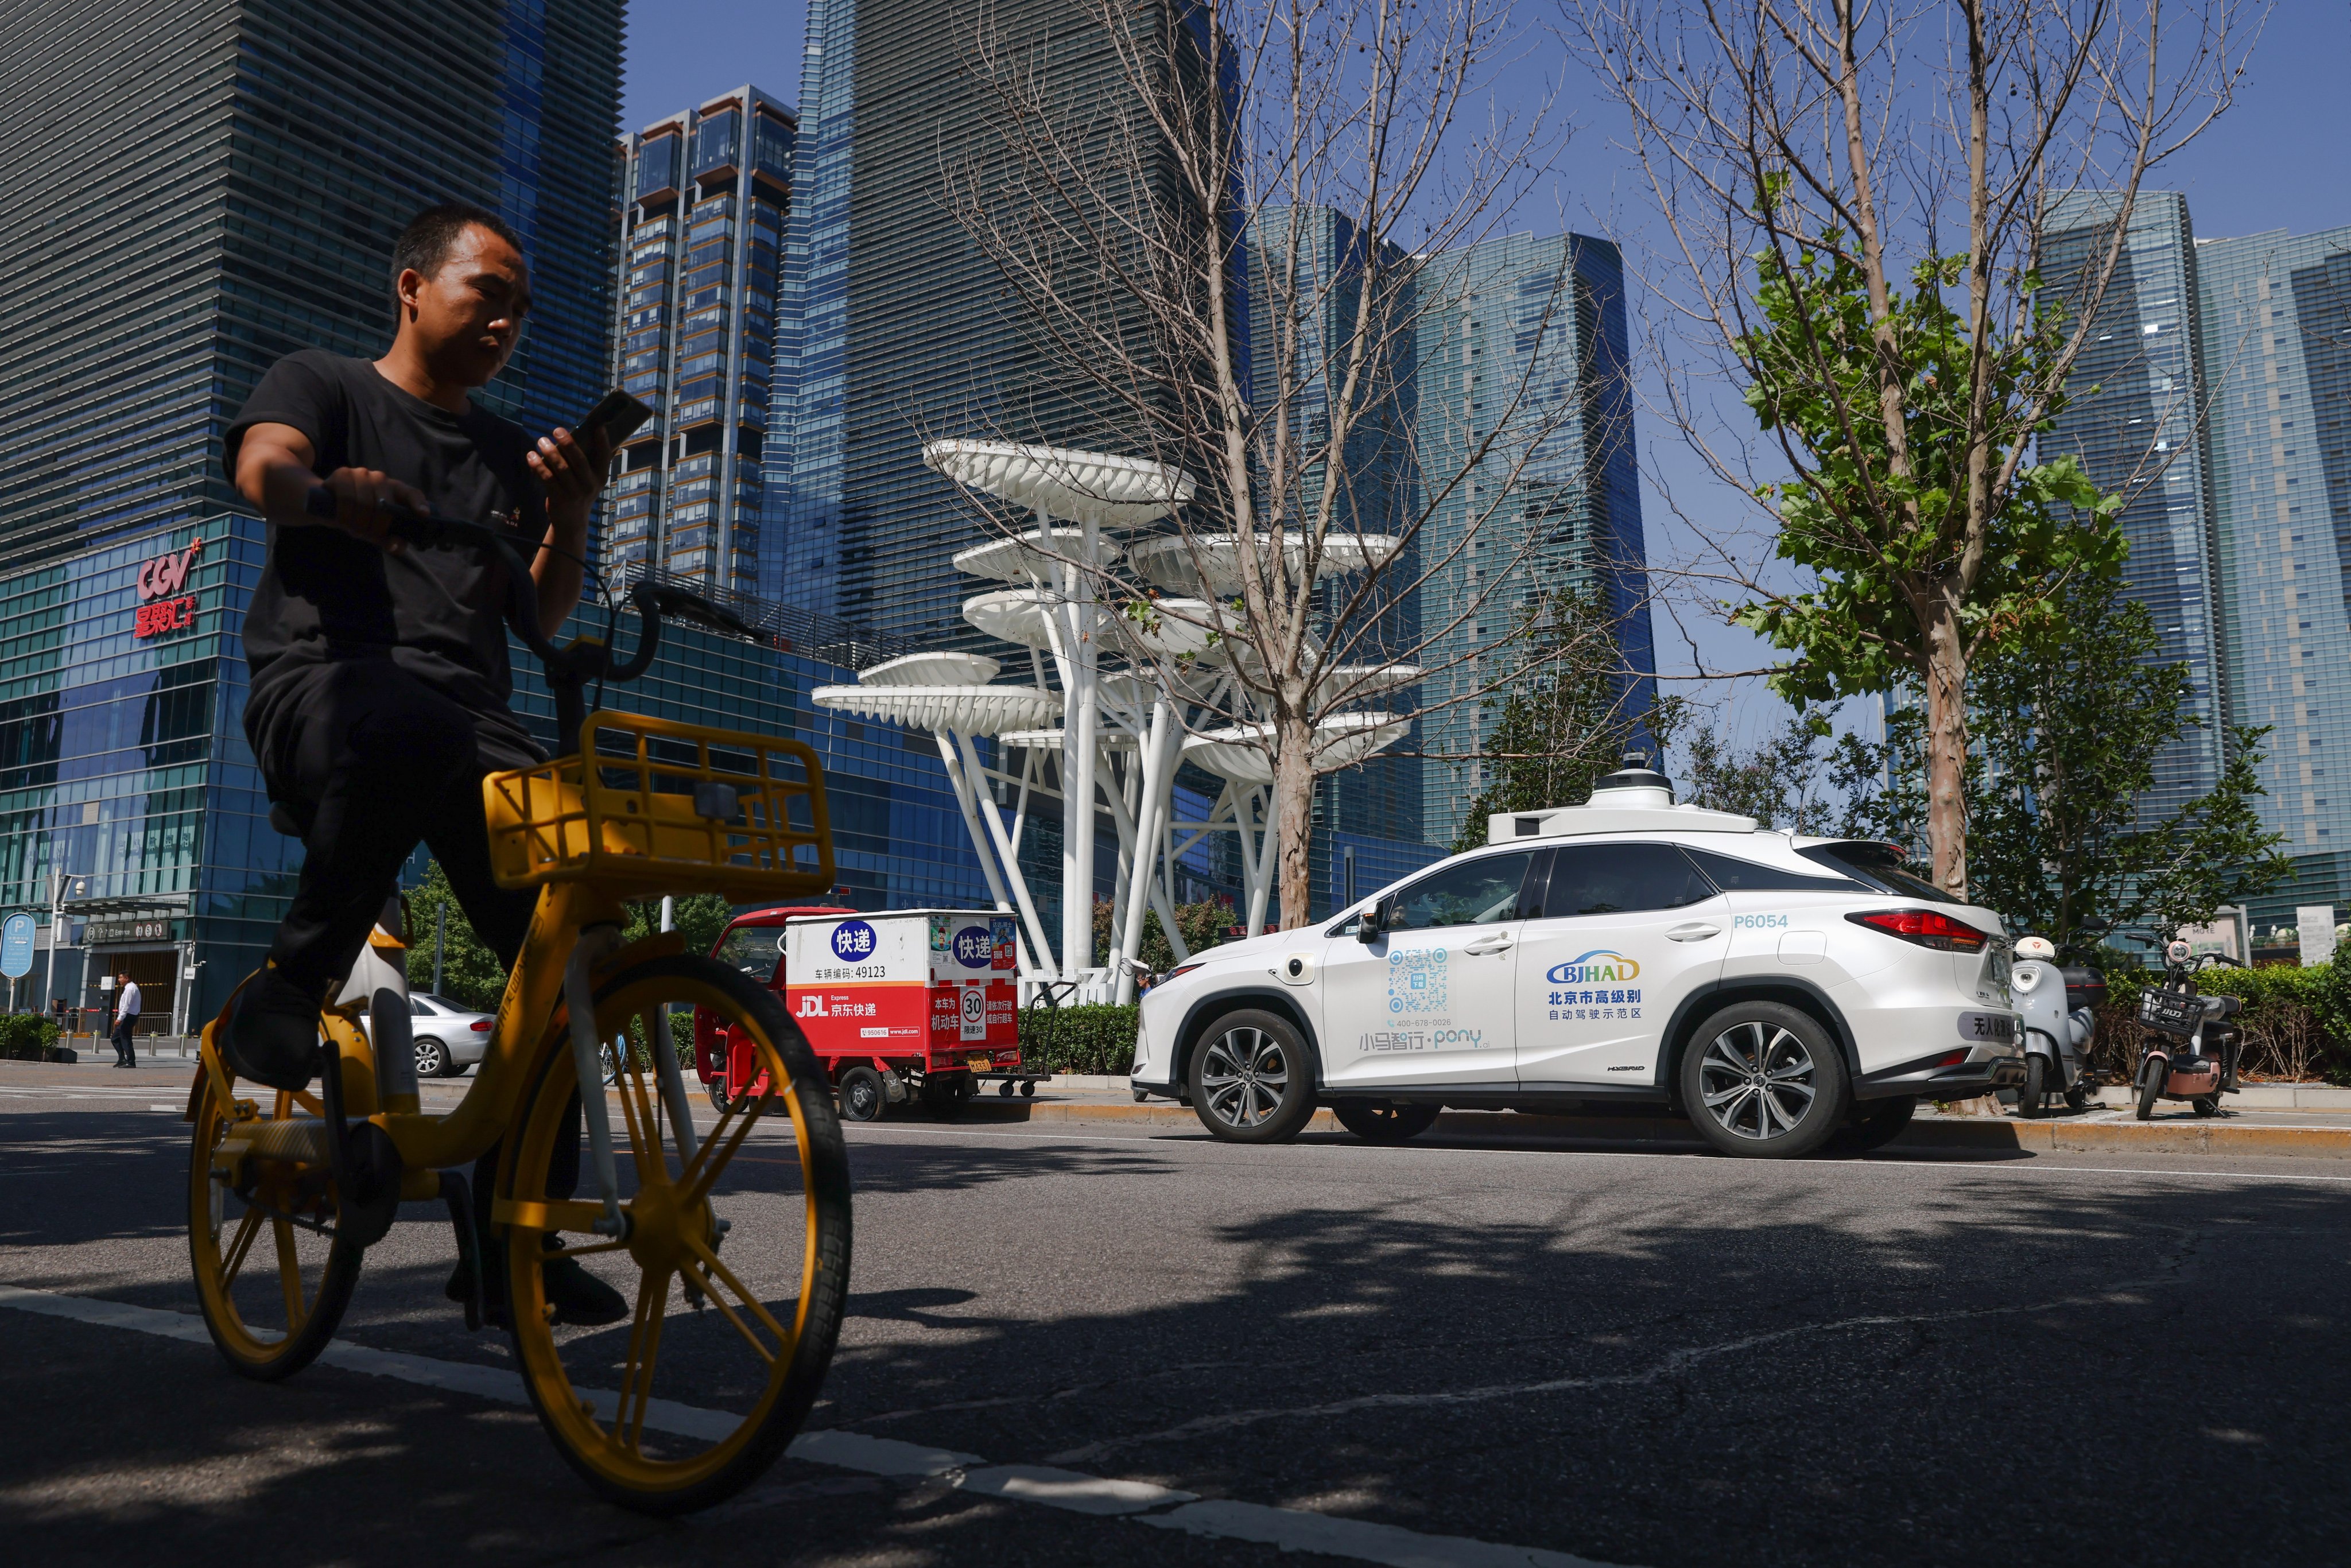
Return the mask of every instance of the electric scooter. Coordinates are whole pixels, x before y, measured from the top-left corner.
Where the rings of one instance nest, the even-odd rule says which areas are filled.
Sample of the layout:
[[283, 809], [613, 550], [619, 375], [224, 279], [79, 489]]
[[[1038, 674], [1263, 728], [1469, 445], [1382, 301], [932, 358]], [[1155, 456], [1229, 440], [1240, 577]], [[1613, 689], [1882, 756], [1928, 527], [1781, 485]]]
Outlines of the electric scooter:
[[2085, 1110], [2099, 1077], [2089, 1062], [2097, 1009], [2107, 998], [2105, 977], [2093, 967], [2058, 966], [2059, 950], [2048, 938], [2027, 935], [2017, 941], [2009, 984], [2022, 1016], [2027, 1077], [2017, 1092], [2017, 1114], [2029, 1119], [2041, 1117], [2050, 1099], [2060, 1095], [2074, 1111]]
[[2242, 1013], [2241, 998], [2199, 995], [2196, 979], [2199, 971], [2216, 963], [2243, 967], [2239, 961], [2216, 953], [2192, 961], [2189, 943], [2175, 939], [2167, 949], [2168, 968], [2162, 986], [2142, 994], [2139, 1020], [2148, 1029], [2137, 1081], [2137, 1119], [2148, 1120], [2158, 1099], [2188, 1101], [2199, 1117], [2219, 1114], [2221, 1094], [2239, 1092], [2238, 1072], [2242, 1031], [2228, 1020]]

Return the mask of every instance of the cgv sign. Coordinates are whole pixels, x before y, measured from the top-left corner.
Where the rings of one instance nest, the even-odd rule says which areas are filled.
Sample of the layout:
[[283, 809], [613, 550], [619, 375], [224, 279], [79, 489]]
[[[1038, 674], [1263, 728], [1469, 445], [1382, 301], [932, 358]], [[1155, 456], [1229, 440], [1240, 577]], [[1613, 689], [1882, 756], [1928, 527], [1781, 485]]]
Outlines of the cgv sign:
[[134, 637], [142, 639], [193, 625], [198, 610], [196, 597], [182, 593], [189, 574], [203, 548], [204, 540], [197, 537], [184, 550], [170, 552], [141, 564], [135, 581], [140, 603], [135, 614]]

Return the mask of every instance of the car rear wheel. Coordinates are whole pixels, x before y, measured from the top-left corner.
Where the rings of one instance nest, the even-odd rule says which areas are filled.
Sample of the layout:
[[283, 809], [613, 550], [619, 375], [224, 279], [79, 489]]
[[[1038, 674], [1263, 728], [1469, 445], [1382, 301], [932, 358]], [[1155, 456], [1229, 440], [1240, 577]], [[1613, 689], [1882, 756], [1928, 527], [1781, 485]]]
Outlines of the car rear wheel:
[[1383, 1145], [1403, 1144], [1427, 1130], [1437, 1120], [1438, 1106], [1382, 1100], [1348, 1100], [1332, 1102], [1332, 1111], [1344, 1128], [1367, 1142]]
[[1193, 1051], [1187, 1074], [1194, 1112], [1211, 1134], [1221, 1140], [1248, 1143], [1277, 1143], [1295, 1138], [1313, 1112], [1315, 1102], [1313, 1068], [1303, 1041], [1293, 1024], [1271, 1012], [1251, 1009], [1227, 1014], [1211, 1024]]
[[1765, 1000], [1735, 1003], [1705, 1019], [1684, 1053], [1680, 1070], [1683, 1100], [1700, 1134], [1721, 1152], [1747, 1157], [1790, 1157], [1809, 1154], [1821, 1146], [1845, 1121], [1851, 1089], [1842, 1053], [1818, 1021], [1796, 1009]]

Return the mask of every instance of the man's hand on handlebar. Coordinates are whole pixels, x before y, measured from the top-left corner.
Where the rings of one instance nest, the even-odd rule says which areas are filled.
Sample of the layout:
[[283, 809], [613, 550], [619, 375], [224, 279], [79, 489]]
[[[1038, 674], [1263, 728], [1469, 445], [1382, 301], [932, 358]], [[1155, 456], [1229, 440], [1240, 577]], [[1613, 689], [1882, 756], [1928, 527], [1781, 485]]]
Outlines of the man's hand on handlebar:
[[421, 492], [381, 473], [348, 466], [328, 475], [320, 486], [335, 500], [331, 518], [314, 505], [309, 510], [325, 521], [395, 555], [404, 549], [404, 541], [392, 530], [400, 507], [411, 514], [429, 514], [429, 505]]

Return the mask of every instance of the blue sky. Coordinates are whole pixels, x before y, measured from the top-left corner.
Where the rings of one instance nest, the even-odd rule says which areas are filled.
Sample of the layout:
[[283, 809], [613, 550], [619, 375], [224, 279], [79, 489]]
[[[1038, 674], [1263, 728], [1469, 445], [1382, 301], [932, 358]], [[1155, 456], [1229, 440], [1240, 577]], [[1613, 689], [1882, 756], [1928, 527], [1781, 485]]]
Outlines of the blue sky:
[[[2198, 235], [2217, 238], [2282, 228], [2299, 233], [2351, 223], [2351, 116], [2346, 110], [2345, 68], [2351, 63], [2351, 0], [2278, 0], [2253, 50], [2249, 78], [2231, 112], [2153, 177], [2154, 185], [2186, 193]], [[788, 102], [798, 102], [805, 0], [651, 0], [632, 7], [623, 91], [623, 125], [636, 128], [747, 79]], [[1616, 116], [1596, 97], [1573, 91], [1562, 99], [1577, 131], [1550, 185], [1521, 205], [1523, 226], [1552, 228], [1562, 214], [1572, 227], [1603, 233], [1639, 222], [1639, 193], [1627, 164], [1610, 146]], [[1662, 612], [1656, 631], [1661, 673], [1689, 672], [1693, 643], [1708, 669], [1738, 669], [1766, 662], [1765, 651], [1746, 635], [1687, 608]], [[1671, 517], [1652, 483], [1645, 502], [1652, 559], [1664, 564], [1695, 558], [1696, 543]], [[1645, 474], [1669, 476], [1687, 510], [1698, 478], [1687, 455], [1654, 426], [1643, 432]], [[1721, 704], [1725, 722], [1744, 739], [1776, 723], [1777, 704], [1767, 700], [1727, 705], [1728, 689], [1681, 688]], [[1555, 45], [1531, 49], [1503, 82], [1503, 90], [1522, 92], [1561, 68]], [[1539, 1], [1520, 10], [1531, 28], [1546, 24], [1556, 14]]]

